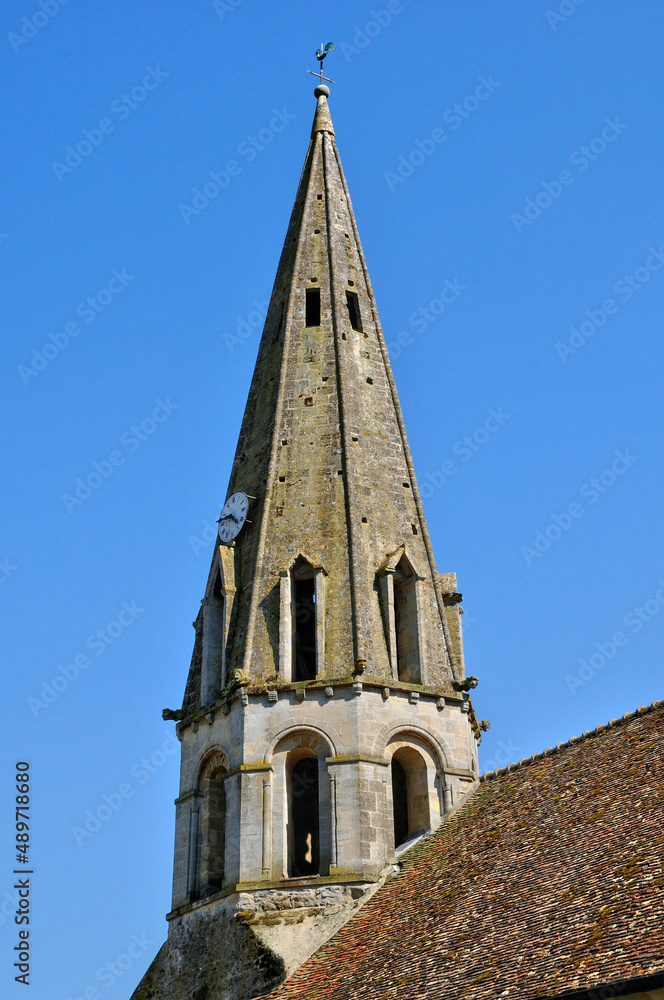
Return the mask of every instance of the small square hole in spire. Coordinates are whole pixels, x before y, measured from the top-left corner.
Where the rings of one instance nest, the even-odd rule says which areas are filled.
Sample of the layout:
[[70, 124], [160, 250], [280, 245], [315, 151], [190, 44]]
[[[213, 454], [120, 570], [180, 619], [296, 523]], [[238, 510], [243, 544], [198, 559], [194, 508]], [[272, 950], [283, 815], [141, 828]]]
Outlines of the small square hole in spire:
[[306, 288], [306, 317], [305, 322], [307, 327], [315, 327], [320, 326], [321, 311], [320, 308], [320, 288]]

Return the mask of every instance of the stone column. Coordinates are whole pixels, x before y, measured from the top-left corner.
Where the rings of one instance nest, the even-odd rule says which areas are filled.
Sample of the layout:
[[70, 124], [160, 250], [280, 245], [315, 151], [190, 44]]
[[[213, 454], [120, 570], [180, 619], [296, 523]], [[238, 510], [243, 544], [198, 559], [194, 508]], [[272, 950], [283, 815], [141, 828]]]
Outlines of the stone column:
[[292, 673], [292, 637], [291, 614], [291, 582], [290, 573], [286, 571], [280, 575], [280, 611], [279, 634], [279, 672], [281, 681], [290, 682]]
[[263, 776], [262, 819], [262, 875], [269, 877], [271, 868], [271, 775]]
[[325, 571], [319, 567], [314, 570], [315, 615], [316, 625], [316, 656], [317, 676], [322, 675], [324, 671], [325, 661]]
[[330, 871], [334, 870], [338, 867], [337, 822], [336, 789], [336, 777], [330, 774], [330, 824], [331, 828], [330, 835]]
[[451, 782], [446, 775], [444, 770], [440, 769], [437, 773], [439, 779], [442, 796], [442, 801], [441, 816], [445, 816], [452, 808], [453, 804], [453, 791]]
[[194, 898], [196, 894], [198, 886], [198, 875], [199, 853], [198, 847], [199, 831], [199, 804], [195, 798], [192, 798], [190, 805], [189, 828], [189, 855], [187, 885], [187, 892], [190, 898]]

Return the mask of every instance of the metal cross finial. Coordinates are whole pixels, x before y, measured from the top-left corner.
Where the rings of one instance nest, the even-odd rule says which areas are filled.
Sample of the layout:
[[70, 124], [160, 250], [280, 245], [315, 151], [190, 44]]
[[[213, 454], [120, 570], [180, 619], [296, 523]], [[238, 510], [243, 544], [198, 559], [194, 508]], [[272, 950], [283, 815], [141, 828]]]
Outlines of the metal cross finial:
[[334, 50], [335, 48], [334, 44], [330, 42], [324, 48], [321, 42], [321, 47], [316, 53], [316, 57], [319, 61], [320, 68], [318, 72], [307, 70], [312, 75], [319, 76], [322, 86], [324, 81], [335, 83], [336, 82], [323, 76], [323, 61], [330, 50]]

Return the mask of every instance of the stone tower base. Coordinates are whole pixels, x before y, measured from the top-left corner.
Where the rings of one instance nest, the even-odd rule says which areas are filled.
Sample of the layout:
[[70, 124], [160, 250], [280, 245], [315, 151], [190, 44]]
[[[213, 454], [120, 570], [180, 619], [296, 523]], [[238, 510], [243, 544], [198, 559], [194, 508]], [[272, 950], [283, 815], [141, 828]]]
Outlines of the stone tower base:
[[203, 902], [181, 915], [171, 917], [168, 937], [132, 996], [131, 1000], [246, 1000], [263, 995], [277, 986], [350, 919], [356, 910], [385, 880], [385, 876], [375, 883], [335, 884], [240, 893]]

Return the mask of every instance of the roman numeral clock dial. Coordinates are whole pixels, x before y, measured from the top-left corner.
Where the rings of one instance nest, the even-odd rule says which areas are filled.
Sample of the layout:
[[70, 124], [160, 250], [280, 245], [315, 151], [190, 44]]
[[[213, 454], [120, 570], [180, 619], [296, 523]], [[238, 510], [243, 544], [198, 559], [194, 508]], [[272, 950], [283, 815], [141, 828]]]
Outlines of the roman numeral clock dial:
[[218, 520], [219, 528], [218, 532], [220, 541], [226, 545], [230, 545], [237, 536], [245, 523], [247, 516], [249, 504], [249, 497], [242, 492], [236, 492], [228, 498], [222, 510]]

